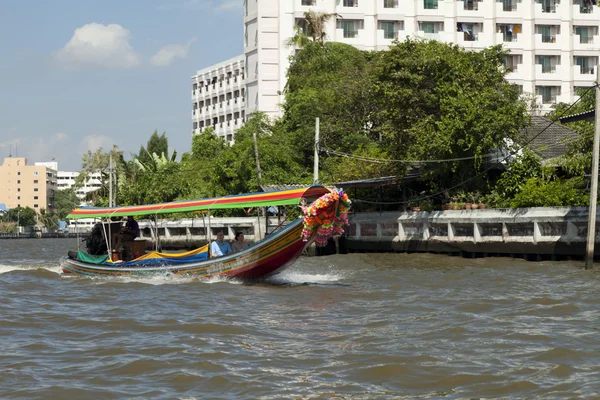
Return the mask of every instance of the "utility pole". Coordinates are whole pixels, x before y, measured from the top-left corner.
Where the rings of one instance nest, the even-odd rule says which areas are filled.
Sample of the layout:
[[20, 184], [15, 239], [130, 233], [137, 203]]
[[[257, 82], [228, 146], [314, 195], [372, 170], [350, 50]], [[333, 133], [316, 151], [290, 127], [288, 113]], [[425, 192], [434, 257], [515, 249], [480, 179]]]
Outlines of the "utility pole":
[[320, 120], [317, 116], [315, 124], [315, 137], [314, 160], [314, 184], [317, 184], [319, 180], [319, 147], [320, 125]]
[[112, 153], [110, 153], [109, 156], [109, 207], [113, 207], [113, 184], [112, 165]]
[[588, 218], [588, 232], [586, 254], [586, 260], [585, 269], [593, 269], [594, 249], [595, 244], [596, 212], [597, 206], [599, 162], [600, 136], [600, 70], [600, 64], [597, 68], [597, 78], [595, 92], [596, 92], [595, 107], [595, 121], [594, 132], [593, 151], [592, 155], [593, 159], [592, 164], [592, 175], [590, 199]]
[[255, 153], [255, 157], [257, 172], [258, 183], [259, 187], [262, 184], [261, 171], [259, 160], [259, 155], [256, 132], [253, 132], [254, 149]]

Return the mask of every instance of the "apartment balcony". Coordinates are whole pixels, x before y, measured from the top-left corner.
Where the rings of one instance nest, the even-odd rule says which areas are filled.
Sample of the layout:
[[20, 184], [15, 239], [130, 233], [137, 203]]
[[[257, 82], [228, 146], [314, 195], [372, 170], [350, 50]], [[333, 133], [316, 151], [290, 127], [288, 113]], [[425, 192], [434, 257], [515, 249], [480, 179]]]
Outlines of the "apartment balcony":
[[562, 43], [565, 37], [568, 37], [569, 35], [554, 34], [548, 35], [544, 35], [535, 33], [534, 36], [534, 48], [538, 50], [551, 50], [560, 51], [562, 47]]
[[486, 45], [478, 39], [485, 37], [483, 32], [468, 33], [469, 32], [456, 32], [456, 44], [464, 48], [482, 48]]
[[456, 11], [457, 19], [460, 20], [462, 16], [470, 18], [477, 17], [483, 18], [487, 15], [490, 15], [492, 8], [490, 7], [491, 3], [490, 2], [486, 2], [474, 0], [473, 2], [459, 1], [456, 2]]
[[[551, 3], [546, 4], [534, 3], [534, 19], [552, 20], [561, 21], [564, 15], [567, 15], [569, 11], [568, 8], [569, 4]], [[557, 23], [560, 24], [560, 22]]]
[[535, 80], [555, 80], [560, 82], [564, 76], [568, 76], [568, 66], [565, 68], [559, 64], [552, 66], [545, 67], [539, 64], [535, 64], [534, 67]]
[[442, 0], [438, 0], [437, 5], [431, 2], [427, 2], [424, 0], [417, 0], [416, 15], [419, 15], [420, 17], [433, 16], [443, 18], [439, 21], [443, 21], [444, 17], [454, 14], [454, 2], [446, 2]]
[[600, 51], [600, 35], [595, 35], [586, 37], [582, 39], [580, 35], [574, 34], [572, 37], [572, 49], [576, 51], [593, 51], [595, 52]]
[[524, 46], [525, 38], [522, 33], [509, 35], [501, 32], [497, 32], [495, 39], [496, 43], [502, 44], [504, 48], [511, 50], [522, 50]]
[[592, 83], [595, 82], [596, 74], [596, 66], [583, 67], [578, 65], [573, 65], [573, 77], [575, 81], [579, 81], [588, 82]]
[[507, 1], [495, 2], [496, 13], [496, 17], [505, 18], [522, 18], [523, 12], [523, 4], [519, 1], [514, 0], [512, 1]]
[[353, 44], [360, 44], [365, 42], [365, 33], [364, 29], [358, 29], [354, 31], [344, 31], [344, 29], [336, 29], [336, 40], [344, 43]]
[[524, 78], [523, 74], [524, 70], [524, 68], [523, 64], [515, 64], [517, 65], [513, 65], [509, 70], [512, 71], [507, 73], [506, 78], [508, 81], [514, 81], [523, 80]]
[[316, 6], [317, 2], [317, 0], [294, 0], [294, 10], [308, 11], [309, 10], [311, 6]]
[[434, 33], [428, 33], [421, 31], [415, 31], [415, 36], [429, 40], [434, 40], [444, 42], [454, 41], [452, 39], [448, 40], [451, 36], [447, 34], [443, 31], [439, 31]]
[[573, 4], [575, 5], [571, 5], [572, 9], [572, 18], [579, 21], [589, 21], [595, 25], [597, 25], [597, 21], [600, 20], [600, 7], [594, 6], [587, 7], [583, 5]]
[[398, 39], [402, 40], [404, 37], [404, 34], [401, 38], [400, 35], [404, 33], [404, 31], [395, 31], [394, 34], [393, 38], [385, 37], [385, 32], [382, 30], [377, 30], [376, 35], [376, 45], [382, 47], [389, 46], [392, 44], [393, 40]]

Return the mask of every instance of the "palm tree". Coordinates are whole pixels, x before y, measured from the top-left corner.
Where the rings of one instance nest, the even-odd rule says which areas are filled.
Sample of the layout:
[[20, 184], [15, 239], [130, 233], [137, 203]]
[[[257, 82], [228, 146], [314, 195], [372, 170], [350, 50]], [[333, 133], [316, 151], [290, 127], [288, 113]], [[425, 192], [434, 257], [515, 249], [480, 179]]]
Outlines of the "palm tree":
[[38, 222], [44, 226], [50, 232], [54, 231], [58, 226], [58, 224], [54, 215], [50, 213], [47, 213], [45, 209], [41, 207], [40, 212], [40, 213], [38, 217]]
[[339, 14], [335, 13], [317, 12], [310, 10], [304, 13], [304, 20], [306, 24], [303, 30], [303, 27], [299, 25], [295, 25], [296, 34], [288, 40], [287, 44], [290, 46], [296, 45], [303, 48], [311, 38], [313, 42], [317, 42], [323, 46], [327, 36], [325, 30], [327, 22], [335, 17], [339, 17]]

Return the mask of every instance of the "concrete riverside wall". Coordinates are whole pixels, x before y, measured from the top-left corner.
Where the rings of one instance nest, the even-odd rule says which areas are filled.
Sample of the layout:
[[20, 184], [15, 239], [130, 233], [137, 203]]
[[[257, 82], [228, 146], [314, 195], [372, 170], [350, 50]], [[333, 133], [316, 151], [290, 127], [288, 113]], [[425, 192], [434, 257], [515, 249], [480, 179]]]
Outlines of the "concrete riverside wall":
[[[358, 213], [350, 216], [350, 225], [343, 248], [349, 252], [425, 252], [442, 253], [474, 257], [504, 255], [530, 259], [583, 258], [585, 253], [588, 211], [587, 207], [545, 207], [541, 208], [454, 210], [425, 212], [404, 212]], [[600, 232], [597, 224], [595, 254], [600, 256]]]

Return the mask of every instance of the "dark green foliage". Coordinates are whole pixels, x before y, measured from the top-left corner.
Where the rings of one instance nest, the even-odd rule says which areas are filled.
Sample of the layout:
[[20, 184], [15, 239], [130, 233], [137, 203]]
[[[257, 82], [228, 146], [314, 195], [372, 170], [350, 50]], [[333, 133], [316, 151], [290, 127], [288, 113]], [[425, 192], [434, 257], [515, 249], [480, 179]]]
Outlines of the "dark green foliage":
[[71, 188], [72, 189], [58, 190], [54, 191], [52, 202], [54, 205], [56, 215], [59, 219], [63, 219], [73, 210], [78, 206], [80, 201], [76, 194], [75, 189]]

